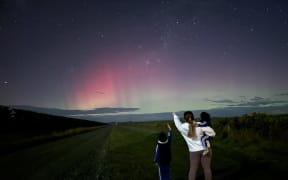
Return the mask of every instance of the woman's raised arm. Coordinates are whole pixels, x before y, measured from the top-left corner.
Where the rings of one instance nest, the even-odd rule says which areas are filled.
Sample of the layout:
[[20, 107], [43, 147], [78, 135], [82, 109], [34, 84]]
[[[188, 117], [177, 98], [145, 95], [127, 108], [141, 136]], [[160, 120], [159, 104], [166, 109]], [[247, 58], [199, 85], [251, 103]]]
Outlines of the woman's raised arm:
[[173, 113], [172, 113], [175, 125], [177, 129], [181, 132], [185, 131], [184, 130], [182, 126], [182, 123], [179, 118], [174, 111]]

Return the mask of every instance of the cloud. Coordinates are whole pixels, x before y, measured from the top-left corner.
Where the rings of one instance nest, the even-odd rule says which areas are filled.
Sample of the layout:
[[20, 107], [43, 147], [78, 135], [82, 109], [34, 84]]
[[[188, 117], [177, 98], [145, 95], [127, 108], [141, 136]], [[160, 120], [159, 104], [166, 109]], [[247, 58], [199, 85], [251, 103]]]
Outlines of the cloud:
[[81, 111], [84, 113], [91, 114], [95, 113], [93, 114], [113, 113], [128, 112], [132, 112], [137, 111], [140, 109], [138, 108], [127, 108], [121, 107], [113, 108], [109, 107], [106, 107], [102, 108], [98, 108], [91, 110]]
[[246, 99], [246, 96], [238, 96], [241, 98]]
[[63, 109], [47, 108], [38, 107], [28, 106], [13, 106], [13, 108], [17, 109], [21, 109], [33, 111], [41, 113], [51, 114], [56, 115], [67, 116], [83, 114], [108, 114], [128, 112], [134, 112], [139, 110], [139, 108], [135, 108], [119, 107], [109, 107], [97, 108], [90, 110], [67, 110]]
[[205, 99], [208, 101], [215, 103], [235, 103], [235, 101], [228, 99], [217, 100]]
[[216, 100], [206, 99], [206, 100], [214, 103], [223, 104], [227, 106], [228, 107], [257, 107], [270, 106], [287, 105], [288, 105], [288, 101], [282, 100], [270, 100], [272, 99], [256, 96], [252, 98], [248, 99], [244, 96], [240, 96], [242, 97], [240, 101], [238, 101], [230, 99], [221, 99]]
[[276, 96], [288, 96], [288, 92], [284, 93], [276, 94]]
[[258, 100], [252, 101], [242, 102], [237, 104], [229, 105], [230, 106], [236, 106], [241, 107], [239, 106], [246, 107], [253, 107], [268, 106], [268, 105], [273, 106], [281, 104], [288, 104], [288, 102], [286, 101], [267, 100], [263, 99], [265, 100], [260, 100], [256, 99]]
[[260, 101], [265, 100], [265, 98], [256, 96], [253, 98], [251, 98], [251, 101]]
[[247, 101], [241, 101], [240, 103], [233, 105], [230, 106], [238, 106], [253, 107], [270, 106], [283, 105], [288, 104], [288, 102], [287, 101], [279, 100], [270, 100], [272, 99], [256, 96]]

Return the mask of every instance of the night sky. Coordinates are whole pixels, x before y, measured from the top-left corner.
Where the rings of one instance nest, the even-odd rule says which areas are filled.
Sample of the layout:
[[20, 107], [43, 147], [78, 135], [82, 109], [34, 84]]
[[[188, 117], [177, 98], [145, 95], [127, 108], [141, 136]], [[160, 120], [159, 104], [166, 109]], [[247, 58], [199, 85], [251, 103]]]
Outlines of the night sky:
[[271, 0], [156, 0], [45, 0], [0, 0], [0, 105], [24, 105], [53, 108], [86, 110], [107, 107], [139, 108], [138, 113], [147, 113], [218, 108], [232, 106], [265, 106], [288, 105], [288, 1]]

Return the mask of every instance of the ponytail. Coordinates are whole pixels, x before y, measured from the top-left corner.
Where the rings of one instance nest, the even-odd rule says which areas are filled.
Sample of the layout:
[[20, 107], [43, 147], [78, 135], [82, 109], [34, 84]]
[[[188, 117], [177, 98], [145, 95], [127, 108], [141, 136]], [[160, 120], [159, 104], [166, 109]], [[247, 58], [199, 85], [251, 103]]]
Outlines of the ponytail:
[[190, 124], [189, 122], [189, 126], [188, 137], [189, 137], [193, 139], [194, 138], [196, 134], [195, 133], [195, 127], [196, 127], [195, 123], [191, 122]]
[[194, 122], [194, 114], [190, 111], [186, 111], [184, 114], [184, 118], [189, 124], [188, 137], [193, 138], [196, 136], [195, 130], [196, 126], [196, 124]]

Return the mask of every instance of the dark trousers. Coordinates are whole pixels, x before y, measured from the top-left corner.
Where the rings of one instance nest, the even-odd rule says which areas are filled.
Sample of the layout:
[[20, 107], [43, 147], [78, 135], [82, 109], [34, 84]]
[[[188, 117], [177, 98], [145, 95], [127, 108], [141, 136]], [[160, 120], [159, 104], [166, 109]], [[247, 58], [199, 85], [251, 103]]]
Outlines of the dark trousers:
[[160, 180], [170, 180], [170, 165], [158, 165], [159, 169], [159, 174]]

